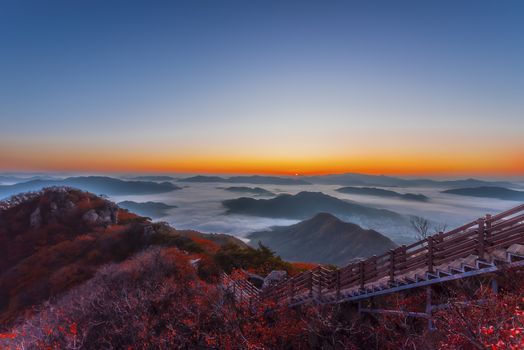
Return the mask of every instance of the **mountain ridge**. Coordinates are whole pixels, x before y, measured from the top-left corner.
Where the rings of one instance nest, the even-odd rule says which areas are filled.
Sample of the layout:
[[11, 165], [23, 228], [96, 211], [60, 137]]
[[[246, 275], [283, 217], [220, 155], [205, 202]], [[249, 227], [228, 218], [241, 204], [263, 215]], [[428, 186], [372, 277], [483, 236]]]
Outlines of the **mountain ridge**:
[[4, 198], [21, 192], [36, 191], [46, 187], [61, 186], [75, 187], [89, 192], [107, 195], [124, 195], [151, 194], [162, 193], [180, 189], [180, 187], [168, 182], [128, 181], [105, 176], [79, 176], [77, 177], [70, 177], [59, 180], [42, 180], [38, 179], [19, 183], [12, 185], [0, 185], [0, 198]]
[[421, 194], [407, 193], [400, 193], [395, 191], [382, 189], [373, 187], [351, 187], [342, 187], [337, 189], [336, 191], [342, 193], [362, 195], [368, 195], [381, 197], [392, 198], [398, 198], [407, 200], [418, 201], [424, 202], [430, 199], [426, 196]]
[[437, 180], [421, 178], [412, 179], [383, 175], [373, 175], [357, 173], [344, 173], [340, 174], [334, 174], [310, 176], [299, 177], [313, 184], [326, 184], [346, 186], [367, 186], [390, 187], [419, 187], [423, 186], [436, 187], [459, 187], [482, 186], [495, 186], [519, 188], [523, 188], [523, 186], [507, 181], [486, 181], [473, 178], [450, 180]]
[[268, 199], [256, 199], [245, 197], [223, 201], [222, 203], [227, 210], [226, 213], [231, 214], [238, 214], [278, 218], [305, 219], [314, 215], [320, 212], [327, 212], [332, 214], [346, 217], [357, 216], [364, 217], [370, 219], [377, 219], [397, 221], [404, 221], [403, 216], [392, 211], [370, 207], [353, 202], [342, 200], [332, 196], [327, 195], [321, 192], [313, 192], [303, 191], [294, 195], [288, 194], [282, 194], [274, 198]]
[[177, 181], [184, 182], [207, 182], [230, 183], [242, 183], [255, 184], [278, 185], [309, 185], [310, 183], [301, 179], [297, 178], [270, 176], [252, 175], [254, 176], [234, 176], [226, 178], [225, 177], [197, 175], [197, 176], [180, 179]]
[[272, 192], [267, 190], [260, 187], [253, 187], [231, 186], [233, 187], [222, 188], [225, 190], [230, 192], [243, 193], [248, 193], [261, 196], [272, 196], [276, 195]]
[[355, 224], [343, 221], [330, 213], [319, 213], [312, 217], [291, 226], [278, 226], [269, 231], [254, 232], [248, 236], [253, 244], [260, 242], [272, 249], [283, 258], [289, 261], [305, 261], [317, 263], [343, 265], [356, 258], [362, 258], [381, 254], [396, 247], [395, 243], [385, 236], [374, 230], [366, 230]]
[[476, 187], [458, 188], [441, 191], [443, 193], [465, 196], [474, 197], [487, 198], [491, 198], [505, 200], [520, 201], [524, 201], [524, 191], [518, 191], [509, 189], [504, 187], [488, 186], [482, 186], [480, 187]]

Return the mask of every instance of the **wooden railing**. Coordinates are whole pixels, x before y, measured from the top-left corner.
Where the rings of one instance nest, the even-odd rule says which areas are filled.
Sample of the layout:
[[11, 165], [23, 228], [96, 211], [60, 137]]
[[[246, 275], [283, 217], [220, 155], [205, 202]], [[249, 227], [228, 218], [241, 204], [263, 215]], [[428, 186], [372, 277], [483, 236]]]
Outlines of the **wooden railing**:
[[273, 287], [265, 289], [261, 294], [262, 299], [271, 299], [279, 302], [293, 300], [295, 296], [306, 294], [320, 296], [324, 293], [335, 293], [338, 301], [341, 290], [356, 288], [364, 289], [367, 284], [384, 279], [394, 282], [397, 278], [410, 272], [419, 271], [434, 273], [436, 269], [461, 258], [465, 258], [471, 255], [476, 255], [480, 259], [487, 259], [488, 254], [496, 249], [508, 247], [515, 243], [524, 244], [524, 204], [493, 216], [489, 215], [447, 232], [441, 232], [409, 245], [403, 245], [380, 256], [374, 256], [338, 269], [320, 266], [310, 271], [304, 272], [283, 281]]
[[231, 293], [235, 301], [242, 305], [249, 306], [255, 305], [255, 303], [260, 301], [260, 290], [244, 278], [233, 278], [224, 272], [221, 277], [221, 284], [227, 292]]

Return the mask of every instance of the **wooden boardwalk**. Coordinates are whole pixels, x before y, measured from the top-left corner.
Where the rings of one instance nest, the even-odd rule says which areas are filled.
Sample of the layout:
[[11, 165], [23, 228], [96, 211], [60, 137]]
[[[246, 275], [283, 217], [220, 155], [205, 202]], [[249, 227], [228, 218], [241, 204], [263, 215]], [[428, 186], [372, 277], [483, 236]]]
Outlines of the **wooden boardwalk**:
[[230, 291], [234, 289], [235, 298], [241, 297], [243, 302], [252, 304], [261, 300], [270, 300], [279, 304], [296, 305], [307, 303], [325, 304], [357, 301], [373, 297], [411, 289], [494, 272], [502, 268], [513, 267], [524, 267], [524, 204], [496, 215], [487, 215], [450, 231], [439, 233], [409, 245], [403, 245], [382, 255], [373, 257], [339, 268], [319, 267], [284, 280], [274, 286], [260, 291], [245, 280], [232, 281], [224, 274], [223, 285]]

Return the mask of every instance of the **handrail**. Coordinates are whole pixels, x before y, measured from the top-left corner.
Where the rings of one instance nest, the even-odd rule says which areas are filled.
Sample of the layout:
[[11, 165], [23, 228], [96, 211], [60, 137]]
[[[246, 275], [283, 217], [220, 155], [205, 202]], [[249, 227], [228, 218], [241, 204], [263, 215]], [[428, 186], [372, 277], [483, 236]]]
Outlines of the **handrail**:
[[367, 283], [387, 278], [392, 283], [398, 276], [421, 269], [432, 274], [440, 264], [467, 257], [474, 253], [480, 259], [484, 259], [486, 254], [495, 249], [518, 242], [524, 244], [524, 204], [493, 216], [488, 215], [463, 225], [447, 232], [441, 232], [408, 245], [403, 245], [378, 256], [375, 256], [334, 269], [321, 266], [286, 279], [263, 291], [260, 296], [265, 299], [273, 299], [277, 302], [291, 301], [298, 289], [309, 290], [309, 295], [321, 295], [326, 292], [335, 292], [338, 301], [341, 289], [358, 288], [364, 290]]

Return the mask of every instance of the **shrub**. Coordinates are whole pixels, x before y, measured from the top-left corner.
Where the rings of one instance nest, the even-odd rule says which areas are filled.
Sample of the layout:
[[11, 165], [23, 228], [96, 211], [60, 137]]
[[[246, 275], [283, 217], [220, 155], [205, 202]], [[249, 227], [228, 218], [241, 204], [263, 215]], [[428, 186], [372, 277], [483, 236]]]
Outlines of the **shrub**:
[[259, 247], [256, 249], [249, 247], [243, 248], [233, 244], [229, 244], [222, 247], [215, 255], [215, 260], [220, 267], [228, 273], [235, 269], [241, 269], [250, 270], [260, 274], [265, 275], [274, 270], [285, 270], [289, 273], [292, 269], [292, 267], [289, 263], [285, 262], [272, 251], [270, 249], [259, 243]]

